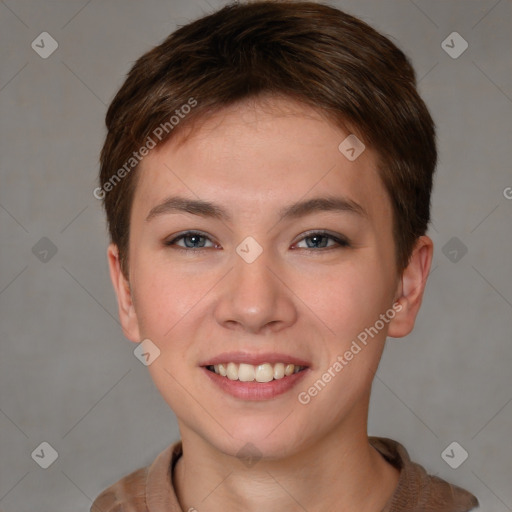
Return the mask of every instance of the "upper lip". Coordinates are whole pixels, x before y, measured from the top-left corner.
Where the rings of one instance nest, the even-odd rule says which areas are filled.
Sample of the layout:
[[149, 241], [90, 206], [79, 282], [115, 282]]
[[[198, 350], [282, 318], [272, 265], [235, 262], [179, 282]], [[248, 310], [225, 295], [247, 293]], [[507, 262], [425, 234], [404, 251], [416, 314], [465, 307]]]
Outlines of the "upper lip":
[[239, 364], [242, 363], [257, 365], [265, 363], [273, 364], [278, 363], [285, 363], [308, 367], [311, 364], [307, 361], [288, 354], [272, 352], [258, 353], [252, 353], [240, 351], [235, 352], [225, 352], [204, 361], [199, 364], [201, 366], [209, 366], [231, 362]]

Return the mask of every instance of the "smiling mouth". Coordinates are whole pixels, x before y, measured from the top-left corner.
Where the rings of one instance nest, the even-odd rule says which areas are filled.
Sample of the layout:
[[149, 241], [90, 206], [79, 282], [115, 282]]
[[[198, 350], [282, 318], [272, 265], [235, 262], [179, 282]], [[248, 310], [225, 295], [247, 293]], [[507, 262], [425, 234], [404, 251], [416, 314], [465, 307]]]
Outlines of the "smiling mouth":
[[293, 374], [298, 373], [306, 369], [306, 367], [287, 363], [274, 363], [276, 364], [265, 363], [257, 365], [253, 365], [244, 363], [237, 364], [237, 363], [230, 362], [226, 363], [206, 366], [206, 369], [221, 376], [234, 381], [251, 382], [256, 382], [265, 383], [274, 380], [280, 380]]

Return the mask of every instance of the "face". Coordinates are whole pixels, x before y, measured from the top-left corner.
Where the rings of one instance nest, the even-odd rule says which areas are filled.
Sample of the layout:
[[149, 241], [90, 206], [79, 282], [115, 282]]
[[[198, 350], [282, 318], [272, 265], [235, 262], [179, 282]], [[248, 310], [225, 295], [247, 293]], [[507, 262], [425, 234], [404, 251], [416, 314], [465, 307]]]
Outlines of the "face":
[[111, 274], [118, 294], [123, 331], [134, 343], [148, 338], [161, 353], [148, 368], [157, 387], [177, 416], [182, 434], [192, 432], [223, 453], [234, 454], [249, 441], [265, 456], [274, 457], [295, 453], [334, 433], [366, 427], [366, 410], [372, 379], [377, 368], [386, 335], [402, 335], [405, 310], [402, 279], [396, 270], [390, 200], [378, 175], [375, 155], [368, 147], [352, 162], [337, 148], [348, 135], [307, 107], [286, 100], [260, 101], [234, 105], [203, 121], [185, 140], [174, 139], [152, 151], [142, 162], [131, 214], [129, 257], [129, 287], [124, 281], [114, 245], [110, 249]]

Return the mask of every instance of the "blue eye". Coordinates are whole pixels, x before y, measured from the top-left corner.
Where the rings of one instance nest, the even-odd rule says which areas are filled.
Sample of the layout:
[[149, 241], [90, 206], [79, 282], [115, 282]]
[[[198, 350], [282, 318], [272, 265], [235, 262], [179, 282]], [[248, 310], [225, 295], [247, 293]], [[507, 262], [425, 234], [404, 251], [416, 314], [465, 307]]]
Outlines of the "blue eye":
[[[182, 249], [198, 249], [209, 248], [204, 245], [205, 241], [212, 241], [208, 237], [204, 235], [200, 232], [194, 231], [188, 231], [181, 234], [173, 239], [164, 243], [166, 244], [164, 245], [171, 246], [177, 245], [176, 246]], [[181, 245], [176, 242], [183, 240], [184, 244], [185, 245]]]
[[[306, 247], [300, 247], [298, 248], [310, 250], [321, 249], [329, 249], [339, 247], [350, 247], [348, 241], [342, 237], [335, 236], [323, 231], [318, 231], [314, 232], [310, 232], [299, 241], [296, 245], [306, 240]], [[329, 240], [334, 241], [334, 244], [328, 245]], [[309, 239], [311, 243], [307, 242]]]

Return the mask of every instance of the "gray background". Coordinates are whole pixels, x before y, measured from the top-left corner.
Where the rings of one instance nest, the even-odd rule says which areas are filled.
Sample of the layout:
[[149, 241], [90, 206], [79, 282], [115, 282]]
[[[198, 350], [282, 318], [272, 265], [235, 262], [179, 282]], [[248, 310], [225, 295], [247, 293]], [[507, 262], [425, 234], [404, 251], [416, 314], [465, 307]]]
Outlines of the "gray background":
[[[100, 203], [93, 197], [106, 108], [136, 58], [166, 37], [174, 28], [223, 4], [215, 0], [171, 1], [7, 0], [0, 2], [0, 40], [3, 55], [0, 70], [1, 149], [0, 222], [1, 227], [0, 508], [4, 512], [89, 510], [92, 500], [101, 490], [132, 470], [149, 463], [165, 446], [179, 438], [174, 416], [155, 389], [145, 367], [133, 356], [134, 344], [124, 339], [117, 318], [117, 309], [108, 274], [105, 252], [108, 241]], [[339, 1], [330, 3], [362, 18], [389, 36], [413, 59], [422, 93], [438, 125], [440, 158], [433, 201], [434, 264], [415, 332], [405, 340], [390, 339], [374, 384], [368, 433], [398, 439], [428, 471], [470, 490], [478, 496], [484, 511], [512, 511], [512, 378], [512, 275], [510, 271], [512, 200], [511, 145], [512, 103], [512, 4], [510, 0], [454, 1]], [[30, 46], [42, 31], [48, 31], [60, 46], [51, 56], [43, 60]], [[470, 453], [467, 461], [453, 470], [440, 455], [453, 440]], [[45, 440], [58, 451], [58, 459], [47, 469], [42, 469], [30, 455]], [[470, 44], [467, 50], [455, 60], [440, 45], [455, 30]], [[58, 248], [54, 256], [31, 250], [45, 236]]]

